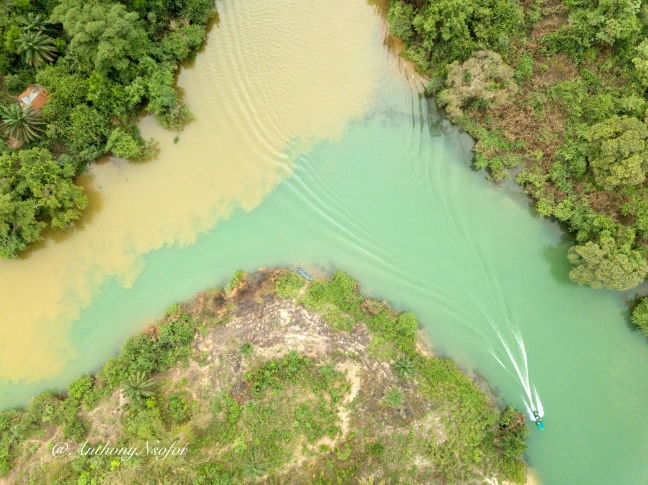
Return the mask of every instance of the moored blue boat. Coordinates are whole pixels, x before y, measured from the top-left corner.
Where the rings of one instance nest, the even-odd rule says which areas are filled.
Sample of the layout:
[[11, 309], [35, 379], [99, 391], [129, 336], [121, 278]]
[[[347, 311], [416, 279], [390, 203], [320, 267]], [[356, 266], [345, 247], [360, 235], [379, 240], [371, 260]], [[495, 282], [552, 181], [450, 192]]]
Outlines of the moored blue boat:
[[296, 270], [296, 272], [307, 280], [310, 281], [312, 281], [312, 277], [303, 269], [299, 267]]

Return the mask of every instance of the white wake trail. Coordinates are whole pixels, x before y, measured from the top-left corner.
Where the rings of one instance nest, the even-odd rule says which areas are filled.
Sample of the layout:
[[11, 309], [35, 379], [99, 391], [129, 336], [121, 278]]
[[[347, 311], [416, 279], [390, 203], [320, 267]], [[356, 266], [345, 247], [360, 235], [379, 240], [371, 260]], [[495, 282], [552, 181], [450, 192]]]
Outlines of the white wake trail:
[[493, 345], [489, 345], [489, 352], [495, 359], [506, 371], [510, 373], [510, 371], [509, 370], [499, 358], [496, 354], [492, 346]]
[[[505, 319], [509, 331], [515, 342], [514, 349], [509, 344], [494, 319], [490, 317], [484, 306], [472, 290], [468, 290], [470, 297], [475, 303], [497, 336], [509, 359], [526, 395], [523, 401], [530, 418], [535, 421], [533, 410], [537, 410], [540, 417], [544, 417], [544, 410], [537, 391], [535, 387], [531, 385], [527, 353], [520, 329], [515, 326], [506, 318]], [[498, 356], [494, 349], [493, 345], [489, 343], [489, 352], [498, 363], [508, 372], [512, 374], [510, 370]]]
[[537, 409], [539, 414], [541, 418], [544, 417], [544, 412], [542, 402], [541, 402], [536, 389], [534, 385], [533, 389], [535, 400], [536, 409]]

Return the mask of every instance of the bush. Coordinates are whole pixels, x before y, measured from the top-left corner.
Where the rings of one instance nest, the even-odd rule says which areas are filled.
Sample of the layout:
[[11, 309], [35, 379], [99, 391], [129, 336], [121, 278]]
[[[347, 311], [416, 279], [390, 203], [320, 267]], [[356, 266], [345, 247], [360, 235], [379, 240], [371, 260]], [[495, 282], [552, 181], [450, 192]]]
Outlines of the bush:
[[229, 292], [233, 291], [236, 288], [241, 284], [244, 279], [246, 275], [241, 269], [237, 269], [230, 279], [226, 286], [226, 290]]
[[89, 425], [86, 421], [79, 417], [75, 417], [75, 418], [67, 422], [64, 427], [63, 431], [65, 439], [72, 439], [77, 442], [81, 442], [87, 436], [89, 429]]
[[472, 57], [461, 64], [456, 60], [448, 66], [448, 74], [446, 84], [447, 88], [439, 93], [438, 100], [440, 105], [445, 106], [449, 117], [456, 121], [462, 116], [464, 107], [479, 100], [484, 106], [497, 107], [511, 102], [518, 90], [517, 84], [513, 81], [514, 71], [502, 59], [500, 55], [491, 51], [479, 51], [474, 53]]
[[631, 321], [636, 325], [648, 336], [648, 298], [644, 297], [639, 303], [632, 311]]
[[94, 376], [83, 376], [74, 380], [68, 385], [67, 392], [69, 397], [85, 405], [86, 409], [90, 410], [95, 406], [98, 400], [106, 394], [103, 389], [99, 388], [95, 385]]
[[416, 366], [414, 362], [407, 354], [403, 354], [397, 358], [392, 365], [394, 371], [401, 379], [406, 379], [412, 376], [416, 369]]
[[118, 387], [132, 375], [140, 372], [147, 375], [167, 369], [178, 361], [186, 360], [191, 352], [191, 347], [198, 324], [191, 318], [189, 314], [181, 311], [179, 305], [175, 305], [167, 313], [167, 321], [157, 327], [157, 340], [148, 335], [142, 334], [130, 337], [126, 342], [119, 357], [114, 359], [110, 359], [98, 374], [101, 379], [106, 380], [109, 388], [114, 389]]
[[286, 271], [275, 281], [275, 291], [280, 298], [295, 298], [305, 283], [304, 279], [295, 273]]
[[176, 392], [170, 394], [167, 401], [166, 410], [167, 415], [172, 418], [176, 422], [181, 423], [189, 420], [192, 416], [192, 411], [191, 406], [184, 393]]
[[394, 387], [390, 387], [392, 388], [387, 389], [385, 393], [385, 401], [390, 407], [394, 408], [398, 408], [402, 406], [404, 399], [404, 393], [401, 389]]
[[379, 442], [371, 442], [373, 443], [368, 443], [365, 447], [366, 452], [372, 457], [379, 458], [383, 456], [386, 450], [385, 445]]

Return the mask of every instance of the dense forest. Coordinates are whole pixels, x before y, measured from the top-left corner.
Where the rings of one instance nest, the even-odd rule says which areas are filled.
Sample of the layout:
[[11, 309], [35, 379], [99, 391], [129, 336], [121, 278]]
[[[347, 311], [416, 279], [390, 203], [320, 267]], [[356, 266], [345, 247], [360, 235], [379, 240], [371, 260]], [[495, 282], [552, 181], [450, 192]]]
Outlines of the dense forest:
[[[426, 89], [446, 110], [448, 117], [476, 138], [475, 168], [487, 169], [490, 179], [500, 181], [511, 175], [533, 199], [538, 214], [560, 221], [576, 240], [567, 257], [573, 266], [570, 276], [576, 283], [623, 291], [638, 286], [648, 274], [647, 252], [648, 244], [648, 104], [648, 3], [638, 0], [392, 0], [388, 14], [391, 32], [406, 43], [402, 54], [430, 79]], [[642, 302], [634, 308], [633, 321], [648, 334], [648, 302]]]
[[[387, 303], [364, 298], [357, 291], [359, 284], [338, 270], [331, 279], [308, 282], [287, 270], [266, 270], [249, 275], [237, 271], [226, 287], [203, 292], [187, 303], [171, 305], [164, 318], [141, 334], [130, 337], [119, 356], [109, 360], [97, 374], [76, 378], [62, 395], [45, 392], [34, 398], [27, 408], [0, 412], [0, 475], [11, 483], [62, 485], [119, 484], [233, 485], [249, 483], [329, 485], [451, 483], [525, 483], [527, 470], [521, 458], [529, 430], [523, 415], [511, 408], [498, 410], [485, 395], [450, 359], [432, 356], [417, 345], [418, 320], [411, 312], [396, 313]], [[175, 453], [151, 455], [147, 450], [154, 445], [159, 448], [175, 444]]]
[[[179, 62], [191, 56], [205, 39], [207, 24], [215, 12], [212, 0], [8, 0], [0, 2], [0, 121], [3, 136], [0, 142], [0, 257], [14, 258], [40, 237], [47, 225], [59, 229], [71, 226], [88, 204], [81, 188], [73, 183], [74, 176], [99, 157], [110, 154], [136, 160], [150, 156], [154, 150], [153, 142], [143, 140], [135, 123], [143, 109], [154, 114], [162, 125], [171, 129], [179, 129], [190, 115], [174, 87], [176, 70]], [[47, 96], [41, 106], [26, 105], [18, 97], [32, 87], [43, 90]]]

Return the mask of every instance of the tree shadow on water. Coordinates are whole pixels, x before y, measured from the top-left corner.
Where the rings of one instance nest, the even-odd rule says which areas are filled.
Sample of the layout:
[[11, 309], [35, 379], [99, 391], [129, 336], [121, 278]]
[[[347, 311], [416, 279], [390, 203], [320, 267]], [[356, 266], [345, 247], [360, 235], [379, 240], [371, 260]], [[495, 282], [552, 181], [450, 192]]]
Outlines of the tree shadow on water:
[[563, 234], [559, 243], [554, 246], [549, 246], [543, 250], [542, 255], [545, 260], [548, 264], [550, 274], [562, 285], [574, 285], [575, 283], [570, 279], [569, 274], [572, 268], [572, 267], [567, 258], [568, 249], [571, 247], [572, 243], [571, 238]]

